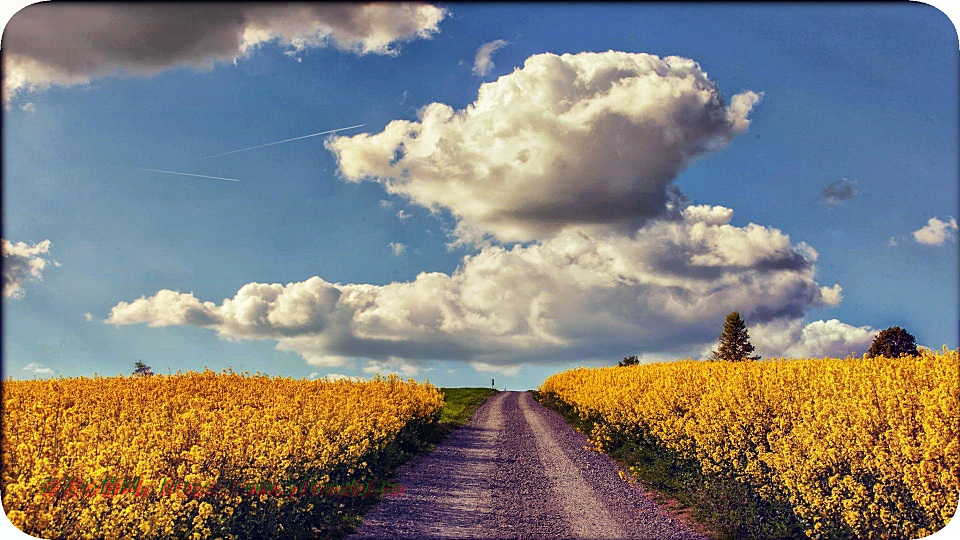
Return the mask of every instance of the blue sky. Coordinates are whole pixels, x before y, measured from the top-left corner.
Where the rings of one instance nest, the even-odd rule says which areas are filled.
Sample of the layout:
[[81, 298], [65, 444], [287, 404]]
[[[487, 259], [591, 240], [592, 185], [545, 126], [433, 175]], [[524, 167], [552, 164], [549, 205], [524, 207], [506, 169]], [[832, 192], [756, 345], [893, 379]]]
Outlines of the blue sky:
[[[504, 337], [492, 360], [446, 352], [483, 342], [476, 334], [452, 336], [442, 328], [426, 328], [408, 353], [351, 355], [356, 349], [326, 340], [276, 350], [285, 330], [235, 330], [141, 314], [108, 320], [114, 307], [170, 289], [219, 306], [248, 283], [301, 283], [316, 275], [329, 284], [411, 283], [423, 272], [452, 273], [466, 265], [465, 259], [517, 241], [491, 227], [485, 240], [449, 247], [459, 221], [485, 228], [460, 202], [427, 207], [414, 201], [423, 191], [388, 192], [385, 178], [352, 182], [338, 168], [337, 153], [319, 137], [182, 165], [177, 162], [362, 122], [365, 127], [338, 135], [378, 134], [393, 120], [417, 121], [420, 108], [438, 102], [458, 111], [475, 102], [479, 86], [512, 74], [534, 55], [616, 51], [688, 58], [698, 63], [726, 102], [749, 90], [763, 96], [749, 111], [749, 126], [721, 146], [690, 161], [670, 180], [694, 205], [719, 205], [733, 210], [730, 226], [776, 229], [816, 250], [815, 284], [842, 287], [842, 302], [804, 300], [786, 317], [758, 320], [770, 352], [778, 355], [776, 329], [834, 319], [869, 332], [895, 325], [906, 327], [927, 347], [958, 347], [958, 256], [955, 221], [940, 242], [919, 243], [912, 234], [936, 219], [958, 218], [958, 36], [946, 15], [924, 5], [786, 6], [617, 5], [451, 5], [432, 36], [397, 40], [394, 54], [345, 50], [331, 40], [291, 55], [284, 40], [266, 41], [237, 59], [199, 70], [170, 65], [151, 75], [89, 76], [89, 83], [19, 89], [5, 104], [3, 143], [3, 238], [12, 243], [50, 241], [41, 280], [24, 280], [21, 294], [4, 300], [3, 366], [5, 375], [21, 378], [47, 375], [22, 368], [36, 362], [65, 377], [128, 373], [139, 358], [159, 372], [225, 367], [295, 377], [333, 373], [354, 376], [396, 370], [446, 386], [483, 386], [493, 376], [509, 388], [534, 388], [547, 375], [572, 365], [615, 363], [622, 355], [638, 353], [653, 360], [701, 354], [708, 342], [699, 329], [722, 322], [709, 309], [670, 340], [667, 329], [630, 347], [630, 330], [591, 339], [571, 331], [553, 331], [567, 345], [541, 345], [529, 335]], [[790, 341], [791, 351], [864, 352], [864, 336], [852, 334], [828, 350]], [[472, 73], [478, 48], [500, 38], [508, 43], [492, 54], [493, 68], [484, 77]], [[855, 183], [856, 195], [832, 205], [824, 201], [821, 190], [843, 178]], [[238, 183], [128, 170], [122, 167], [148, 167], [236, 178]], [[520, 237], [521, 249], [556, 241], [560, 231]], [[589, 305], [614, 327], [625, 308]], [[439, 297], [416, 290], [402, 300], [429, 305]], [[522, 273], [504, 281], [525, 287]], [[744, 307], [745, 312], [764, 313], [760, 303]], [[644, 328], [647, 313], [630, 322]], [[18, 50], [5, 36], [5, 53]], [[503, 314], [481, 313], [486, 323]], [[562, 318], [547, 309], [544, 321]], [[389, 244], [406, 246], [397, 257]]]

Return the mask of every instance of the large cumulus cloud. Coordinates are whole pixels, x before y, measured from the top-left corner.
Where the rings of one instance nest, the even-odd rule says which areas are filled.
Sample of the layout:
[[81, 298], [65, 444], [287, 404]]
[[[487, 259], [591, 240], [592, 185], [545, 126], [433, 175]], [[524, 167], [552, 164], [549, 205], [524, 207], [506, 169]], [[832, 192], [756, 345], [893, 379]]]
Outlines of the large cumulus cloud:
[[275, 40], [292, 52], [328, 45], [356, 53], [395, 54], [398, 43], [434, 35], [446, 13], [445, 9], [425, 4], [353, 4], [321, 3], [309, 4], [151, 3], [103, 4], [38, 3], [20, 10], [9, 22], [3, 34], [5, 102], [20, 91], [42, 89], [52, 85], [69, 85], [89, 82], [92, 78], [121, 72], [133, 75], [150, 75], [178, 66], [209, 68], [215, 63], [235, 60], [262, 43]]
[[28, 244], [24, 242], [13, 243], [3, 238], [0, 242], [2, 250], [3, 281], [2, 292], [4, 299], [20, 299], [25, 295], [24, 284], [29, 281], [41, 281], [43, 271], [49, 262], [44, 256], [48, 253], [51, 244], [51, 240], [45, 240], [35, 244]]
[[117, 325], [144, 323], [155, 326], [182, 325], [209, 327], [226, 339], [266, 339], [276, 341], [278, 349], [296, 352], [315, 365], [341, 365], [352, 358], [365, 358], [381, 364], [413, 366], [426, 359], [453, 359], [471, 362], [487, 370], [501, 365], [506, 371], [523, 362], [556, 362], [589, 358], [606, 358], [638, 351], [688, 353], [714, 341], [720, 324], [728, 311], [739, 310], [751, 324], [789, 324], [812, 308], [840, 302], [840, 286], [824, 287], [815, 282], [816, 251], [802, 243], [795, 244], [779, 230], [754, 224], [740, 227], [729, 224], [733, 211], [722, 207], [696, 206], [685, 209], [679, 219], [657, 219], [628, 235], [593, 236], [569, 229], [548, 240], [511, 247], [489, 246], [465, 258], [454, 273], [423, 272], [413, 281], [382, 285], [330, 283], [318, 277], [287, 285], [250, 283], [219, 304], [197, 299], [193, 294], [162, 290], [151, 296], [117, 304], [105, 322]]
[[543, 239], [574, 225], [590, 233], [602, 230], [627, 233], [652, 218], [662, 216], [669, 203], [670, 183], [693, 158], [727, 144], [750, 126], [749, 114], [761, 96], [748, 90], [724, 101], [716, 86], [694, 60], [610, 51], [602, 53], [540, 54], [529, 57], [522, 68], [480, 87], [476, 101], [460, 111], [439, 102], [421, 108], [418, 121], [395, 120], [379, 133], [333, 138], [327, 145], [337, 158], [341, 174], [349, 181], [372, 180], [424, 207], [449, 210], [459, 221], [457, 233], [463, 240], [489, 234], [504, 242]]
[[347, 181], [376, 181], [392, 192], [428, 209], [448, 211], [457, 219], [456, 240], [476, 246], [453, 273], [423, 272], [412, 281], [381, 285], [330, 283], [318, 276], [288, 284], [248, 283], [220, 304], [168, 289], [114, 306], [105, 322], [112, 324], [185, 325], [210, 328], [228, 340], [270, 340], [316, 365], [339, 366], [359, 358], [368, 360], [366, 371], [420, 372], [427, 360], [461, 360], [479, 371], [516, 375], [522, 363], [608, 360], [639, 353], [645, 358], [697, 357], [713, 345], [725, 315], [735, 309], [746, 317], [762, 355], [820, 356], [863, 352], [875, 330], [834, 321], [804, 321], [811, 309], [836, 305], [843, 299], [840, 285], [822, 286], [816, 280], [817, 251], [774, 228], [753, 224], [733, 226], [731, 208], [703, 205], [685, 207], [672, 181], [696, 157], [725, 145], [749, 128], [749, 115], [761, 96], [748, 90], [725, 101], [704, 71], [691, 59], [613, 52], [530, 56], [521, 69], [481, 86], [476, 100], [461, 111], [436, 102], [421, 109], [418, 121], [393, 120], [380, 133], [334, 138], [327, 143]]

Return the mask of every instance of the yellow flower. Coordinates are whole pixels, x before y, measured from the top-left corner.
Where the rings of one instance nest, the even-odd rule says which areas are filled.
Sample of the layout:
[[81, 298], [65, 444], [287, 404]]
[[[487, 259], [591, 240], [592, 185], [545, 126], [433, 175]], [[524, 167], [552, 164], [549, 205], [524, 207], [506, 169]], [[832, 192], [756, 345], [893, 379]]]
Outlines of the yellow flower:
[[907, 538], [920, 538], [943, 527], [957, 508], [960, 479], [960, 350], [944, 350], [937, 352], [926, 350], [916, 357], [784, 360], [739, 363], [679, 361], [624, 368], [576, 369], [551, 376], [538, 389], [571, 406], [582, 419], [599, 419], [587, 437], [599, 449], [605, 451], [615, 436], [643, 438], [697, 464], [704, 474], [722, 476], [789, 505], [799, 520], [810, 525], [807, 536], [875, 538], [893, 530]]
[[[368, 381], [304, 381], [209, 371], [141, 378], [107, 377], [1, 382], [0, 399], [3, 404], [0, 488], [8, 518], [23, 531], [39, 537], [92, 537], [209, 536], [244, 537], [217, 528], [232, 521], [240, 509], [248, 510], [255, 496], [192, 494], [193, 489], [239, 478], [277, 483], [308, 470], [314, 481], [328, 482], [334, 471], [379, 464], [390, 444], [408, 424], [434, 419], [444, 403], [440, 390], [429, 384], [383, 377]], [[83, 477], [77, 489], [92, 479], [97, 487], [108, 478], [137, 477], [150, 494], [63, 498], [56, 505], [40, 491], [44, 480], [63, 479], [69, 475]], [[264, 497], [262, 511], [283, 516], [290, 501], [283, 497]], [[184, 481], [190, 484], [191, 495], [184, 494]], [[179, 481], [179, 490], [172, 494], [168, 490]], [[158, 493], [162, 484], [168, 493]]]

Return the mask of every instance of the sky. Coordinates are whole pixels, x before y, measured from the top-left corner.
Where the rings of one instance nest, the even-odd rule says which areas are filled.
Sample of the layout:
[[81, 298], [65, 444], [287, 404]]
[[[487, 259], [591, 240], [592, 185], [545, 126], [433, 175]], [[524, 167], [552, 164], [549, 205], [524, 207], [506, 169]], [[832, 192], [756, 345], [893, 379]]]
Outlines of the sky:
[[[715, 344], [726, 312], [740, 310], [763, 357], [862, 356], [879, 330], [898, 324], [930, 348], [958, 347], [958, 38], [952, 22], [935, 8], [915, 3], [870, 5], [580, 5], [576, 4], [345, 6], [33, 5], [14, 15], [3, 33], [3, 374], [15, 378], [128, 374], [139, 359], [159, 373], [224, 368], [298, 378], [399, 374], [447, 386], [534, 388], [549, 374], [576, 366], [610, 365], [633, 353], [645, 362], [704, 357]], [[207, 159], [198, 158], [359, 124], [363, 127]], [[150, 172], [143, 168], [212, 176], [238, 181]]]

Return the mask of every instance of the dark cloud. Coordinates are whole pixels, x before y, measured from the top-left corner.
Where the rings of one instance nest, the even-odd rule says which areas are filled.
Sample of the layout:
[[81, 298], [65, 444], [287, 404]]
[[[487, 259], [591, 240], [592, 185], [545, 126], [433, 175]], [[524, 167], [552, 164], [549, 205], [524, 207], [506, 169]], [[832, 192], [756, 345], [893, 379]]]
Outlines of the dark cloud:
[[11, 18], [3, 34], [5, 101], [22, 90], [41, 89], [53, 84], [67, 85], [88, 82], [91, 78], [119, 73], [130, 75], [150, 75], [178, 66], [210, 68], [217, 62], [232, 61], [263, 42], [276, 40], [292, 52], [331, 44], [341, 49], [359, 53], [395, 54], [395, 44], [435, 34], [446, 13], [443, 9], [423, 4], [335, 4], [127, 3], [98, 4], [42, 2], [26, 7]]
[[43, 257], [48, 253], [51, 243], [49, 239], [32, 245], [21, 242], [13, 243], [3, 239], [0, 243], [2, 250], [3, 265], [2, 278], [2, 294], [4, 299], [18, 299], [23, 297], [24, 293], [23, 285], [29, 281], [41, 281], [43, 272], [49, 261]]
[[843, 178], [832, 183], [826, 187], [821, 192], [821, 201], [827, 204], [838, 205], [848, 200], [855, 198], [859, 193], [856, 180], [850, 180]]

